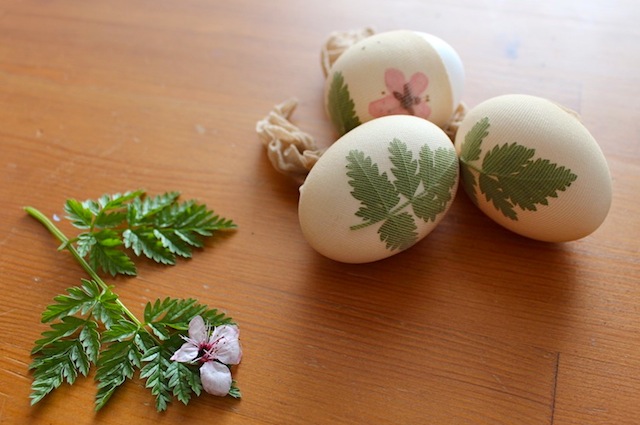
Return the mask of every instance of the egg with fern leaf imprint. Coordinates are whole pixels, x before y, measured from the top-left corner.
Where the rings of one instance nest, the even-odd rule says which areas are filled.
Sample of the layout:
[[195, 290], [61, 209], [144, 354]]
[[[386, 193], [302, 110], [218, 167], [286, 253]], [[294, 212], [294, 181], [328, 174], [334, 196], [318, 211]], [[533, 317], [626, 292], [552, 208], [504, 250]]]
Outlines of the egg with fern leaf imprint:
[[580, 239], [594, 232], [604, 221], [610, 208], [612, 197], [612, 182], [606, 159], [597, 142], [580, 121], [576, 113], [548, 100], [535, 96], [514, 94], [495, 97], [485, 101], [468, 111], [458, 130], [455, 140], [455, 147], [461, 161], [461, 177], [465, 190], [472, 200], [483, 212], [500, 225], [525, 237], [548, 242], [564, 242]]
[[455, 150], [448, 136], [436, 125], [424, 119], [406, 115], [395, 115], [375, 119], [361, 125], [346, 134], [328, 148], [311, 170], [301, 188], [298, 212], [302, 233], [311, 246], [321, 254], [334, 260], [347, 263], [364, 263], [379, 260], [406, 250], [421, 240], [435, 228], [446, 214], [456, 193], [459, 174], [459, 165]]
[[442, 39], [427, 33], [405, 30], [398, 30], [377, 34], [363, 39], [348, 48], [332, 65], [325, 83], [325, 108], [338, 133], [342, 135], [364, 122], [387, 115], [412, 115], [426, 119], [443, 128], [449, 122], [460, 102], [464, 83], [464, 69], [460, 58], [456, 51]]

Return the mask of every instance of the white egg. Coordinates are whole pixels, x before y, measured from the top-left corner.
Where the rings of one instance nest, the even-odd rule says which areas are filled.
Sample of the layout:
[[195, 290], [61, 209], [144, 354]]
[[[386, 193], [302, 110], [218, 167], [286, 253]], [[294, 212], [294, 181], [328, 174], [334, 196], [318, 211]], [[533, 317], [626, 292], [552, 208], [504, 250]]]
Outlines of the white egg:
[[360, 124], [379, 117], [398, 114], [420, 116], [443, 128], [448, 123], [461, 100], [464, 83], [464, 70], [460, 57], [448, 43], [433, 35], [409, 30], [400, 30], [382, 33], [365, 38], [348, 48], [336, 61], [331, 68], [325, 84], [325, 108], [339, 134], [343, 134]]
[[319, 159], [300, 188], [299, 219], [303, 235], [312, 247], [325, 256], [345, 263], [364, 263], [383, 259], [409, 248], [433, 230], [446, 214], [456, 193], [459, 171], [458, 159], [451, 141], [439, 127], [424, 119], [405, 115], [396, 115], [375, 119], [359, 126], [336, 141]]
[[521, 235], [542, 241], [557, 242], [576, 240], [591, 234], [602, 224], [610, 208], [612, 197], [611, 177], [606, 160], [597, 142], [579, 120], [576, 114], [546, 99], [527, 95], [504, 95], [485, 101], [470, 110], [459, 127], [455, 140], [455, 146], [461, 160], [461, 176], [466, 191], [482, 211], [499, 224]]

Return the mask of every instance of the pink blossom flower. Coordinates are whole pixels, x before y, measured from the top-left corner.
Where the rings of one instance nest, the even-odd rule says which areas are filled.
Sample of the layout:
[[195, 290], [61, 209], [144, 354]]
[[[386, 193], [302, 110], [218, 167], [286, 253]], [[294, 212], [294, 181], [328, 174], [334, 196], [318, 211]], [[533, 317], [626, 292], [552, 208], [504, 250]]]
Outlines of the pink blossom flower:
[[242, 352], [239, 342], [239, 331], [236, 325], [224, 325], [212, 328], [206, 324], [201, 316], [195, 316], [189, 323], [188, 337], [183, 337], [186, 342], [172, 355], [171, 360], [181, 362], [201, 362], [200, 375], [204, 390], [211, 394], [221, 396], [227, 395], [231, 387], [232, 381], [231, 373], [228, 365], [238, 364], [241, 360]]
[[416, 72], [406, 82], [403, 72], [394, 68], [390, 68], [385, 71], [385, 84], [389, 92], [386, 96], [369, 104], [369, 113], [374, 117], [380, 117], [388, 115], [413, 115], [427, 119], [431, 113], [431, 109], [427, 103], [429, 97], [423, 94], [426, 90], [429, 82], [428, 78], [424, 73]]

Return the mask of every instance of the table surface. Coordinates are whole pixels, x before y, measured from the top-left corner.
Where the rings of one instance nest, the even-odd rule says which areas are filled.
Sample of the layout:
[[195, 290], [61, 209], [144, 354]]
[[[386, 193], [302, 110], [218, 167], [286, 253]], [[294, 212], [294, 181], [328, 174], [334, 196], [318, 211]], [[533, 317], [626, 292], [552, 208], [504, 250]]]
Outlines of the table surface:
[[[640, 5], [636, 0], [588, 1], [347, 1], [158, 0], [97, 2], [24, 0], [0, 2], [0, 193], [0, 219], [0, 424], [69, 424], [174, 423], [275, 424], [636, 424], [640, 415], [640, 205], [637, 199], [640, 188]], [[254, 126], [276, 104], [294, 95], [301, 101], [292, 120], [326, 147], [337, 138], [323, 110], [320, 47], [330, 32], [367, 26], [376, 30], [411, 29], [429, 32], [447, 40], [462, 56], [467, 75], [464, 100], [471, 107], [488, 98], [507, 93], [526, 93], [548, 98], [576, 111], [600, 144], [610, 166], [614, 190], [612, 208], [604, 224], [590, 236], [570, 243], [548, 244], [519, 237], [488, 220], [460, 190], [447, 217], [426, 239], [400, 255], [368, 265], [343, 265], [320, 256], [304, 241], [297, 219], [298, 186], [271, 168]], [[164, 414], [155, 412], [154, 399], [137, 378], [120, 387], [107, 407], [95, 414], [93, 374], [56, 390], [35, 407], [29, 406], [31, 347], [46, 328], [39, 317], [52, 298], [87, 276], [68, 252], [58, 252], [56, 240], [21, 208], [31, 204], [50, 217], [62, 214], [66, 198], [86, 199], [141, 187], [154, 195], [171, 189], [204, 203], [240, 225], [236, 232], [211, 239], [194, 257], [169, 268], [142, 261], [136, 278], [104, 278], [136, 315], [147, 301], [166, 297], [193, 297], [232, 316], [240, 326], [244, 357], [234, 373], [244, 397], [240, 400], [203, 395], [185, 406], [175, 400]], [[63, 222], [60, 227], [71, 236], [73, 227]]]

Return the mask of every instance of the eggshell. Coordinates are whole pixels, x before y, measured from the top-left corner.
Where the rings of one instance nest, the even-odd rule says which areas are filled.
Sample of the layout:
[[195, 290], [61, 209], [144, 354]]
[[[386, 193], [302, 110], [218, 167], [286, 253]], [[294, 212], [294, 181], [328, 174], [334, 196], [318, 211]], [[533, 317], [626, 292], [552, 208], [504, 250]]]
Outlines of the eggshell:
[[420, 116], [443, 128], [449, 121], [460, 102], [464, 81], [464, 70], [459, 56], [449, 44], [435, 36], [417, 31], [399, 30], [382, 33], [365, 38], [348, 48], [333, 64], [325, 84], [325, 107], [339, 134], [343, 134], [360, 124], [381, 116], [400, 114]]
[[405, 115], [381, 117], [361, 125], [339, 139], [321, 156], [300, 188], [299, 219], [303, 235], [312, 247], [325, 256], [346, 263], [364, 263], [382, 259], [407, 249], [430, 233], [446, 214], [455, 195], [459, 173], [458, 159], [451, 141], [439, 127], [424, 119]]
[[611, 177], [606, 160], [597, 142], [579, 120], [576, 114], [546, 99], [527, 95], [504, 95], [484, 101], [468, 112], [458, 130], [454, 144], [460, 157], [464, 187], [481, 210], [499, 224], [521, 235], [542, 241], [559, 242], [580, 239], [594, 232], [604, 220], [610, 208], [612, 197]]

